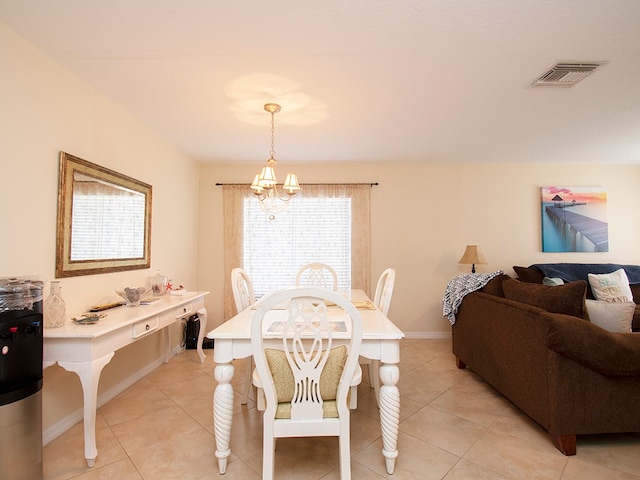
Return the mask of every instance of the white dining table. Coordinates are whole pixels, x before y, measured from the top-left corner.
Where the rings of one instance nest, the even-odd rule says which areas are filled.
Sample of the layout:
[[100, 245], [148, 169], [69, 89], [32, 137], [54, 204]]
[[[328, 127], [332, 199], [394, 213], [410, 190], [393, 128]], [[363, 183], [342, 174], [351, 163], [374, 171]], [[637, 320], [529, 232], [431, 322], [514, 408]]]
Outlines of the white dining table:
[[[378, 309], [358, 308], [362, 318], [363, 334], [360, 356], [380, 361], [379, 372], [381, 384], [379, 395], [380, 420], [383, 444], [382, 453], [385, 459], [387, 474], [393, 474], [395, 467], [395, 460], [398, 454], [397, 444], [400, 409], [400, 397], [397, 383], [399, 379], [400, 341], [404, 337], [404, 333]], [[207, 334], [207, 338], [214, 340], [213, 360], [216, 364], [214, 375], [217, 382], [213, 397], [214, 428], [216, 443], [216, 454], [220, 475], [226, 472], [228, 458], [231, 453], [230, 442], [232, 428], [234, 393], [231, 383], [234, 373], [233, 360], [252, 356], [252, 349], [250, 337], [250, 327], [255, 305], [242, 311]], [[344, 294], [357, 306], [370, 300], [363, 290], [352, 290]]]

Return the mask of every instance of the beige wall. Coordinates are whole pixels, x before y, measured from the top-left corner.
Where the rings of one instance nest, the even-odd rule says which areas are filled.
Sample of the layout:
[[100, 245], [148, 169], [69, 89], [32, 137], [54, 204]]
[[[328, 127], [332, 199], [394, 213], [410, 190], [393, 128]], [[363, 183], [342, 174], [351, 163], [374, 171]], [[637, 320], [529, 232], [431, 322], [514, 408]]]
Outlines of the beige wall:
[[[477, 266], [480, 273], [501, 269], [513, 276], [512, 266], [557, 262], [585, 262], [640, 263], [640, 208], [640, 166], [607, 165], [509, 164], [469, 165], [418, 164], [294, 165], [280, 159], [280, 175], [289, 170], [297, 171], [301, 182], [380, 182], [372, 190], [372, 287], [385, 267], [395, 267], [397, 275], [394, 293], [389, 315], [408, 336], [442, 336], [450, 334], [450, 325], [442, 317], [442, 295], [448, 282], [453, 276], [470, 271], [470, 266], [457, 264], [467, 244], [479, 244], [489, 264]], [[541, 253], [540, 186], [603, 186], [608, 191], [609, 253]], [[202, 166], [200, 181], [200, 288], [211, 291], [209, 310], [214, 323], [222, 322], [222, 193], [216, 182], [247, 182], [259, 167], [257, 162], [253, 167], [222, 164]]]
[[[184, 156], [119, 107], [101, 95], [0, 24], [0, 151], [2, 206], [0, 245], [0, 276], [33, 275], [49, 280], [54, 279], [58, 166], [58, 153], [62, 150], [153, 185], [152, 269], [61, 279], [68, 315], [78, 315], [105, 296], [113, 295], [115, 288], [142, 284], [158, 268], [190, 289], [197, 289], [198, 165]], [[81, 389], [77, 376], [55, 366], [45, 370], [43, 401], [45, 430], [82, 407]], [[156, 334], [119, 352], [105, 369], [100, 384], [100, 393], [116, 388], [160, 358], [163, 344], [160, 334]]]

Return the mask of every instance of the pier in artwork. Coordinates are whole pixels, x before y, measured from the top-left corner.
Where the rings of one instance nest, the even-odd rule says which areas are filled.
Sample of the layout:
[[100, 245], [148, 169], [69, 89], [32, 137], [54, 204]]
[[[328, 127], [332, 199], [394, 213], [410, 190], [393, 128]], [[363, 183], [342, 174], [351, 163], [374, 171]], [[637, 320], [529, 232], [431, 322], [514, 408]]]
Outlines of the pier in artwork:
[[579, 205], [579, 203], [565, 203], [555, 202], [554, 206], [547, 206], [546, 211], [556, 224], [565, 228], [572, 236], [572, 247], [575, 252], [576, 249], [577, 239], [580, 234], [594, 244], [594, 251], [599, 252], [606, 252], [609, 250], [608, 245], [608, 227], [607, 222], [602, 221], [569, 211], [570, 207]]

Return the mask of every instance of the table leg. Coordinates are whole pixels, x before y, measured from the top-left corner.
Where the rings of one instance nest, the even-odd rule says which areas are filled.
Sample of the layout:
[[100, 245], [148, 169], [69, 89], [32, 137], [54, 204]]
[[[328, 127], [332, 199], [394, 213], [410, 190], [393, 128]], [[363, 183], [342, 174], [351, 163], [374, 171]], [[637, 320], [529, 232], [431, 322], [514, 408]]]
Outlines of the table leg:
[[204, 338], [207, 332], [206, 328], [207, 324], [207, 312], [206, 308], [202, 308], [196, 311], [200, 322], [200, 326], [197, 344], [197, 352], [200, 358], [201, 363], [205, 362], [206, 355], [204, 354], [202, 346]]
[[395, 467], [395, 460], [398, 455], [397, 445], [399, 424], [400, 406], [400, 398], [399, 391], [396, 385], [399, 379], [399, 367], [395, 364], [381, 364], [379, 368], [379, 375], [382, 384], [380, 388], [379, 403], [381, 428], [382, 432], [383, 446], [382, 452], [385, 458], [386, 464], [386, 469], [388, 474], [393, 474]]
[[171, 354], [171, 334], [170, 330], [171, 328], [171, 324], [163, 329], [163, 334], [165, 341], [165, 346], [164, 363], [168, 365]]
[[234, 373], [234, 366], [230, 363], [221, 363], [216, 366], [214, 372], [214, 376], [218, 384], [215, 389], [213, 403], [213, 417], [216, 446], [215, 454], [218, 459], [219, 474], [223, 474], [226, 472], [227, 460], [231, 452], [230, 447], [230, 440], [233, 411], [233, 400], [234, 396], [233, 389], [230, 383]]
[[85, 456], [88, 466], [93, 467], [98, 453], [96, 445], [95, 426], [97, 403], [97, 394], [99, 381], [101, 372], [105, 365], [115, 356], [113, 352], [91, 362], [73, 362], [63, 361], [57, 362], [61, 367], [68, 371], [76, 373], [80, 379], [83, 391], [84, 411], [84, 432]]

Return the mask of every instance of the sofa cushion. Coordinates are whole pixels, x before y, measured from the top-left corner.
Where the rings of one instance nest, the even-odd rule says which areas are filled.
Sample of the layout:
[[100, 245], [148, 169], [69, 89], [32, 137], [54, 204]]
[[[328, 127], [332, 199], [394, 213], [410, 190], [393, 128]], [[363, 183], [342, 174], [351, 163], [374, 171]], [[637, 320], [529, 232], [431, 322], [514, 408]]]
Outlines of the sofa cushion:
[[586, 299], [586, 306], [590, 322], [612, 332], [621, 333], [626, 333], [631, 332], [631, 327], [632, 321], [636, 307], [635, 303], [631, 302], [617, 302], [615, 303]]
[[512, 266], [513, 269], [517, 275], [519, 280], [523, 282], [529, 283], [533, 283], [542, 284], [543, 280], [545, 276], [540, 270], [534, 267]]
[[502, 284], [505, 280], [511, 278], [505, 274], [501, 274], [492, 278], [486, 285], [482, 287], [479, 291], [496, 296], [504, 298], [504, 294]]
[[636, 304], [636, 309], [634, 315], [632, 323], [632, 331], [640, 331], [640, 306], [636, 302], [636, 298], [640, 302], [640, 284], [631, 284], [630, 287], [633, 295], [634, 301]]
[[581, 318], [588, 318], [585, 306], [585, 299], [587, 283], [581, 280], [567, 283], [561, 286], [550, 286], [538, 284], [522, 282], [515, 279], [507, 279], [502, 284], [505, 298], [541, 308], [553, 313], [559, 313], [573, 316]]
[[605, 274], [593, 274], [589, 273], [588, 277], [592, 292], [597, 300], [608, 302], [633, 302], [633, 295], [629, 285], [629, 281], [624, 269], [620, 269], [613, 272]]
[[573, 317], [554, 314], [546, 314], [553, 316], [556, 321], [552, 322], [550, 331], [547, 336], [547, 347], [552, 350], [573, 360], [603, 375], [625, 376], [630, 375], [640, 375], [640, 335], [635, 333], [613, 333], [597, 328], [589, 322], [582, 321]]

